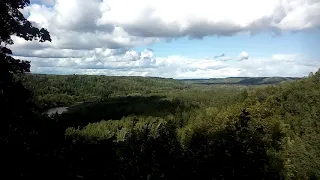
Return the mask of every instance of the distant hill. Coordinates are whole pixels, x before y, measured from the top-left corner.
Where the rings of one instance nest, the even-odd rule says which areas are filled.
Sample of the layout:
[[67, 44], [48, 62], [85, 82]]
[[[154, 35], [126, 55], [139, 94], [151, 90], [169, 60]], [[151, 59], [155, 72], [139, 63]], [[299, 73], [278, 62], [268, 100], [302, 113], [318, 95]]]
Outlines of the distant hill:
[[272, 84], [276, 84], [287, 81], [291, 81], [300, 79], [302, 78], [292, 77], [229, 77], [225, 78], [220, 78], [200, 79], [181, 79], [179, 80], [186, 83], [197, 84], [206, 84], [210, 85], [215, 84], [230, 84], [237, 85], [235, 84], [242, 85], [259, 85]]
[[187, 84], [183, 82], [172, 79], [159, 78], [155, 77], [111, 76], [87, 75], [57, 75], [35, 74], [28, 74], [26, 77], [25, 86], [33, 92], [36, 101], [40, 108], [45, 109], [53, 107], [60, 107], [69, 106], [81, 102], [93, 102], [102, 100], [108, 98], [122, 96], [135, 96], [165, 94], [169, 92], [178, 92], [192, 86], [191, 84]]

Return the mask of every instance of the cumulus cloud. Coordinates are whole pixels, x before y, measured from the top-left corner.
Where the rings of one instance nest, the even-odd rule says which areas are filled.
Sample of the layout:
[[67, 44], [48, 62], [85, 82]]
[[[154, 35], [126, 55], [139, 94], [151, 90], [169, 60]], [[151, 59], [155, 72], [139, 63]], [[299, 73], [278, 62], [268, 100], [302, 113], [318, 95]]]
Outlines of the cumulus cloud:
[[[114, 24], [110, 24], [98, 25], [96, 22], [102, 15], [99, 9], [102, 4], [101, 0], [56, 0], [54, 6], [47, 6], [44, 4], [32, 4], [21, 11], [28, 19], [30, 21], [38, 27], [43, 27], [48, 29], [52, 38], [52, 43], [46, 43], [46, 47], [58, 49], [85, 49], [90, 50], [101, 47], [114, 49], [123, 48], [130, 48], [141, 45], [147, 45], [151, 43], [159, 41], [159, 38], [149, 38], [134, 36], [127, 33], [121, 26], [117, 26]], [[17, 37], [13, 37], [15, 42], [13, 48], [18, 47], [15, 49], [28, 48], [38, 46], [37, 48], [44, 48], [37, 42], [27, 42]]]
[[243, 51], [242, 51], [239, 56], [239, 59], [240, 61], [249, 59], [249, 56], [247, 52]]
[[230, 0], [220, 1], [222, 0], [210, 1], [204, 0], [192, 1], [178, 0], [174, 1], [166, 0], [156, 1], [138, 0], [134, 1], [120, 0], [104, 0], [101, 6], [109, 8], [102, 8], [102, 17], [98, 19], [97, 23], [101, 25], [110, 24], [115, 24], [122, 27], [131, 34], [147, 37], [176, 37], [181, 36], [202, 37], [210, 35], [232, 35], [241, 32], [253, 32], [269, 30], [273, 29], [283, 31], [294, 31], [320, 26], [319, 18], [320, 2], [312, 0], [285, 0], [281, 1], [277, 0], [246, 0], [238, 1]]
[[[248, 60], [239, 62], [236, 66], [243, 70], [240, 76], [280, 76], [286, 76], [301, 77], [306, 75], [310, 72], [316, 72], [320, 66], [319, 60], [315, 61], [311, 61], [308, 57], [300, 55], [294, 54], [276, 54], [268, 58], [262, 58], [252, 57]], [[312, 66], [304, 62], [309, 62], [314, 65]]]
[[300, 59], [302, 57], [298, 57], [300, 56], [296, 54], [274, 54], [273, 56], [272, 54], [272, 59], [274, 60], [288, 62], [294, 62]]
[[53, 37], [52, 48], [93, 49], [98, 47], [119, 48], [150, 44], [160, 40], [166, 40], [186, 36], [193, 38], [200, 38], [213, 35], [222, 36], [228, 36], [244, 32], [254, 33], [271, 30], [279, 32], [284, 31], [296, 31], [320, 27], [320, 1], [316, 0], [244, 0], [240, 1], [228, 0], [216, 0], [210, 1], [204, 0], [192, 1], [178, 0], [174, 1], [168, 0], [137, 0], [133, 1], [123, 0], [52, 0], [37, 0], [33, 3], [47, 2], [52, 6], [46, 6], [48, 3], [40, 5], [33, 4], [22, 11], [30, 21], [36, 22], [39, 26], [47, 28]]
[[[32, 66], [31, 70], [36, 73], [44, 72], [44, 70], [49, 70], [49, 72], [59, 72], [64, 69], [73, 73], [77, 72], [79, 73], [83, 72], [95, 74], [95, 72], [106, 73], [111, 71], [109, 70], [116, 70], [120, 72], [128, 71], [128, 75], [134, 74], [135, 75], [148, 75], [164, 77], [180, 77], [184, 73], [196, 73], [208, 71], [219, 71], [229, 66], [224, 62], [211, 59], [197, 59], [179, 56], [158, 57], [154, 57], [153, 52], [147, 49], [142, 52], [138, 52], [131, 50], [124, 52], [117, 52], [117, 50], [105, 49], [100, 48], [89, 51], [83, 50], [71, 50], [65, 51], [66, 55], [59, 58], [50, 57], [49, 51], [43, 51], [43, 58], [40, 54], [38, 57], [30, 56], [23, 56], [23, 57], [16, 55], [15, 58], [22, 58], [25, 60], [31, 61]], [[68, 54], [74, 54], [73, 57], [68, 57]], [[208, 74], [207, 77], [213, 74]], [[91, 69], [90, 71], [85, 71]]]
[[[320, 27], [320, 2], [316, 0], [244, 0], [240, 1], [228, 0], [216, 0], [210, 1], [204, 0], [192, 1], [178, 0], [174, 1], [168, 0], [137, 0], [133, 1], [123, 0], [34, 0], [31, 5], [22, 10], [24, 15], [38, 26], [47, 28], [51, 34], [53, 41], [51, 45], [52, 48], [79, 49], [92, 49], [101, 47], [112, 48], [129, 48], [141, 45], [147, 45], [159, 41], [172, 39], [187, 36], [191, 38], [200, 38], [213, 35], [222, 36], [228, 36], [240, 33], [254, 33], [271, 30], [279, 32], [284, 31], [296, 31]], [[25, 42], [25, 46], [30, 45]]]
[[[85, 50], [73, 50], [65, 51], [66, 55], [58, 58], [49, 56], [45, 50], [42, 58], [39, 54], [38, 57], [15, 56], [19, 58], [31, 61], [31, 70], [35, 73], [73, 74], [94, 74], [115, 75], [152, 76], [172, 78], [209, 78], [220, 77], [243, 76], [280, 76], [302, 76], [315, 71], [320, 64], [319, 61], [310, 62], [315, 66], [310, 66], [303, 62], [308, 62], [305, 57], [291, 54], [276, 54], [268, 58], [261, 58], [253, 57], [244, 61], [224, 61], [216, 59], [212, 59], [190, 58], [177, 55], [174, 56], [160, 57], [155, 56], [153, 52], [147, 49], [141, 52], [130, 50], [119, 50], [103, 48], [98, 48], [89, 51]], [[291, 61], [284, 61], [282, 57], [301, 57]], [[72, 58], [67, 54], [73, 54]]]
[[[249, 33], [253, 34], [265, 31], [272, 31], [280, 33], [284, 31], [293, 32], [320, 27], [320, 0], [243, 0], [239, 1], [231, 0], [214, 0], [210, 1], [204, 0], [192, 1], [178, 0], [174, 1], [166, 0], [136, 0], [132, 1], [126, 0], [33, 0], [31, 5], [20, 11], [37, 26], [47, 28], [51, 34], [52, 42], [39, 43], [34, 41], [27, 42], [20, 38], [13, 37], [15, 44], [10, 47], [16, 57], [32, 61], [32, 72], [43, 73], [50, 73], [71, 74], [75, 73], [92, 74], [123, 75], [141, 75], [182, 78], [201, 77], [215, 77], [261, 75], [274, 74], [278, 73], [288, 75], [301, 75], [315, 69], [311, 66], [318, 63], [300, 56], [284, 54], [276, 54], [269, 58], [249, 57], [248, 52], [241, 52], [239, 57], [229, 57], [223, 54], [212, 59], [191, 58], [172, 54], [171, 56], [161, 57], [156, 56], [157, 52], [150, 49], [140, 52], [131, 50], [136, 46], [147, 46], [160, 41], [169, 41], [180, 37], [199, 38], [207, 36], [230, 36], [241, 33]], [[290, 67], [290, 71], [284, 72], [283, 67]], [[241, 62], [231, 61], [235, 59], [246, 60]]]

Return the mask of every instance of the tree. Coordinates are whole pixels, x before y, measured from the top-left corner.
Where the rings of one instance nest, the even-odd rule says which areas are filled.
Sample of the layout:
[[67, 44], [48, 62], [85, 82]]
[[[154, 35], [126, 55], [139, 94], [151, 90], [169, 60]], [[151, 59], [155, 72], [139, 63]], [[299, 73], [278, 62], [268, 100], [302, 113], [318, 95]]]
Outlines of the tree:
[[27, 72], [30, 72], [30, 62], [20, 60], [12, 57], [12, 51], [6, 45], [13, 45], [12, 35], [15, 35], [28, 41], [35, 40], [39, 40], [40, 42], [51, 41], [49, 33], [46, 29], [33, 27], [32, 23], [27, 20], [19, 10], [22, 9], [30, 4], [30, 0], [0, 0], [0, 22], [1, 26], [0, 31], [0, 104], [1, 122], [0, 131], [1, 161], [6, 168], [1, 170], [6, 173], [10, 173], [11, 170], [15, 170], [11, 177], [19, 177], [23, 176], [24, 172], [28, 173], [28, 162], [30, 162], [32, 158], [28, 154], [30, 151], [30, 144], [32, 141], [31, 137], [34, 133], [32, 124], [29, 120], [34, 119], [31, 118], [32, 112], [30, 108], [30, 92], [25, 88], [17, 77]]
[[311, 71], [308, 76], [311, 77], [314, 75], [313, 71], [312, 73]]
[[20, 107], [26, 104], [25, 103], [29, 97], [29, 93], [14, 76], [20, 75], [30, 71], [30, 62], [26, 61], [19, 60], [12, 57], [12, 51], [6, 47], [7, 45], [11, 45], [14, 43], [11, 37], [13, 35], [15, 35], [29, 41], [34, 40], [38, 40], [41, 42], [48, 41], [52, 42], [48, 31], [43, 28], [39, 29], [35, 27], [33, 27], [32, 23], [27, 20], [19, 10], [22, 9], [30, 4], [30, 0], [2, 0], [0, 4], [0, 22], [1, 26], [0, 33], [0, 100], [1, 106], [6, 108], [1, 108], [1, 112], [9, 113], [10, 116], [21, 117], [21, 114], [16, 111], [25, 110], [26, 107]]

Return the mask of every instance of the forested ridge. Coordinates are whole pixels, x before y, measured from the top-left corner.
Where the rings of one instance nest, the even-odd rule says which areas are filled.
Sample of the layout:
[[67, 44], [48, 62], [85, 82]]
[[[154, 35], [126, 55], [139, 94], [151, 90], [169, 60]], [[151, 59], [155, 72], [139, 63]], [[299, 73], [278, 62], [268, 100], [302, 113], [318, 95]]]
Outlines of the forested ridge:
[[[26, 74], [30, 69], [30, 62], [13, 58], [12, 51], [6, 46], [14, 43], [10, 36], [15, 35], [26, 40], [52, 41], [47, 29], [38, 29], [25, 19], [20, 10], [31, 3], [27, 0], [11, 0], [0, 2], [0, 22], [3, 26], [0, 30], [0, 108], [1, 117], [0, 136], [0, 170], [2, 179], [129, 179], [253, 179], [320, 179], [320, 70], [306, 78], [268, 86], [214, 85], [188, 84], [171, 79], [135, 77], [117, 77], [74, 75], [63, 76]], [[42, 110], [58, 106], [69, 106], [68, 112], [47, 116]]]
[[[202, 90], [209, 89], [216, 89], [226, 86], [231, 87], [244, 88], [248, 86], [264, 85], [269, 84], [274, 84], [299, 79], [297, 78], [266, 77], [257, 78], [259, 77], [252, 78], [246, 77], [234, 78], [230, 78], [200, 79], [178, 80], [153, 77], [131, 77], [103, 76], [81, 75], [56, 75], [34, 74], [27, 74], [25, 84], [32, 92], [39, 107], [43, 109], [60, 106], [69, 106], [79, 103], [100, 101], [112, 97], [123, 96], [156, 95], [171, 94], [174, 92], [184, 91], [197, 88]], [[210, 86], [203, 86], [200, 85], [208, 85]]]
[[292, 77], [228, 77], [226, 78], [220, 78], [200, 79], [181, 79], [180, 81], [193, 84], [225, 84], [244, 85], [264, 85], [275, 84], [287, 81], [289, 81], [301, 79], [302, 78]]
[[75, 104], [75, 103], [99, 101], [111, 97], [136, 95], [157, 94], [164, 94], [167, 92], [182, 90], [190, 86], [182, 82], [178, 82], [172, 79], [135, 77], [116, 77], [104, 76], [82, 75], [54, 75], [32, 74], [28, 74], [26, 77], [25, 85], [33, 92], [35, 99], [40, 106], [40, 108], [47, 108], [59, 106], [69, 106]]
[[[320, 85], [320, 74], [316, 73], [313, 77], [269, 86], [255, 87], [224, 85], [195, 85], [185, 84], [171, 79], [132, 77], [80, 76], [71, 75], [67, 76], [27, 75], [29, 87], [33, 87], [33, 95], [43, 97], [56, 95], [45, 87], [57, 88], [57, 94], [62, 93], [69, 95], [65, 89], [70, 89], [70, 96], [80, 94], [90, 94], [63, 105], [73, 104], [78, 101], [88, 102], [69, 107], [69, 112], [43, 119], [45, 137], [51, 138], [48, 142], [56, 142], [51, 145], [59, 155], [52, 155], [60, 165], [60, 169], [56, 175], [65, 176], [62, 172], [66, 170], [74, 177], [79, 176], [84, 178], [95, 177], [118, 179], [131, 179], [135, 178], [150, 179], [236, 179], [240, 178], [263, 179], [319, 179], [320, 133], [319, 129]], [[100, 95], [99, 87], [108, 91], [108, 96], [101, 96], [97, 99], [89, 99]], [[88, 85], [92, 88], [87, 88], [81, 85]], [[44, 102], [38, 101], [39, 107]], [[50, 100], [55, 104], [55, 98]], [[38, 82], [44, 79], [43, 84]], [[50, 169], [43, 172], [49, 173]]]

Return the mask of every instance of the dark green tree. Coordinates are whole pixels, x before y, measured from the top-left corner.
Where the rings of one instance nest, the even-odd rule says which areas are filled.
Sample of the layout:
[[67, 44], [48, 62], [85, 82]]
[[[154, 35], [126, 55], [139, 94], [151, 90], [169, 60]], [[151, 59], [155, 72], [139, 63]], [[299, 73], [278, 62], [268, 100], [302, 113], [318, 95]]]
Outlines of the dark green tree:
[[0, 22], [1, 26], [0, 31], [0, 101], [1, 125], [0, 132], [1, 154], [1, 162], [6, 169], [1, 169], [7, 173], [11, 172], [7, 170], [16, 169], [15, 173], [11, 175], [11, 177], [16, 176], [23, 176], [21, 169], [25, 169], [27, 171], [22, 162], [26, 162], [29, 160], [22, 161], [23, 158], [27, 157], [26, 150], [30, 149], [27, 140], [30, 135], [34, 133], [31, 127], [30, 115], [32, 115], [30, 99], [30, 93], [22, 84], [18, 77], [29, 71], [30, 73], [30, 62], [20, 60], [12, 57], [12, 51], [6, 46], [14, 43], [11, 37], [14, 35], [22, 38], [28, 41], [35, 40], [39, 40], [40, 42], [51, 41], [49, 33], [46, 29], [40, 29], [33, 27], [32, 23], [27, 20], [20, 11], [31, 3], [29, 0], [0, 0]]
[[0, 100], [2, 112], [10, 113], [8, 114], [17, 118], [21, 118], [21, 112], [17, 111], [23, 111], [27, 108], [25, 103], [28, 99], [30, 94], [21, 84], [15, 77], [15, 76], [23, 74], [30, 71], [30, 62], [26, 61], [19, 60], [12, 57], [12, 51], [6, 47], [7, 45], [11, 45], [14, 43], [11, 37], [15, 35], [29, 41], [34, 40], [38, 40], [41, 42], [47, 41], [51, 41], [51, 39], [48, 31], [44, 28], [40, 29], [33, 27], [31, 22], [26, 19], [20, 11], [19, 9], [22, 9], [30, 4], [30, 0], [2, 0], [0, 4], [0, 22], [1, 26], [0, 33]]
[[41, 42], [47, 41], [51, 41], [49, 33], [46, 29], [40, 29], [33, 27], [31, 22], [26, 19], [20, 11], [19, 9], [22, 9], [30, 4], [30, 0], [2, 0], [0, 3], [0, 22], [1, 26], [0, 31], [0, 93], [1, 113], [5, 113], [10, 120], [17, 119], [21, 119], [23, 115], [28, 107], [26, 103], [29, 98], [30, 93], [23, 87], [21, 83], [16, 77], [27, 72], [30, 72], [30, 62], [26, 61], [19, 60], [12, 57], [12, 51], [6, 45], [13, 45], [12, 35], [15, 35], [29, 41], [34, 40], [38, 40]]

